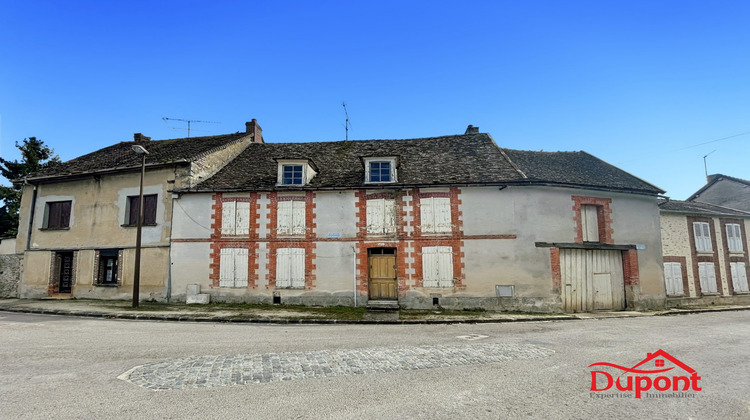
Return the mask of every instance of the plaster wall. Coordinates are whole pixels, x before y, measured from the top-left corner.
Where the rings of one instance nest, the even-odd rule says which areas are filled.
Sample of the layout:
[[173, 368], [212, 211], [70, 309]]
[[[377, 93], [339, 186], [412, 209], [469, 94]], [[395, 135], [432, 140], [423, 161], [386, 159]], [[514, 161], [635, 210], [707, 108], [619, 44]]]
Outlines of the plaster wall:
[[686, 294], [689, 296], [696, 296], [695, 283], [695, 277], [692, 268], [693, 260], [690, 245], [688, 226], [686, 216], [682, 214], [661, 212], [660, 217], [660, 228], [662, 239], [662, 254], [666, 257], [685, 257], [685, 267], [683, 267], [687, 275], [689, 293]]
[[316, 206], [315, 210], [316, 222], [317, 227], [315, 232], [316, 236], [324, 238], [329, 237], [352, 238], [356, 236], [357, 231], [356, 227], [355, 208], [355, 196], [353, 191], [320, 191], [316, 193], [315, 202]]
[[172, 239], [209, 239], [212, 232], [211, 227], [211, 217], [213, 201], [210, 194], [182, 194], [180, 198], [174, 199]]

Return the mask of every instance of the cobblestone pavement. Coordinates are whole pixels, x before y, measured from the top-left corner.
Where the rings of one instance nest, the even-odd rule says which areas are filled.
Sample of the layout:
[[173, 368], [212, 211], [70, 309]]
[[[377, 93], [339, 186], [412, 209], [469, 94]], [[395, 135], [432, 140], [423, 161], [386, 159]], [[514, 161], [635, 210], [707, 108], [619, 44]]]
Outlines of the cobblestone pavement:
[[347, 350], [326, 350], [302, 352], [233, 355], [195, 356], [135, 367], [118, 378], [149, 389], [161, 390], [229, 386], [303, 379], [424, 369], [465, 365], [472, 365], [502, 362], [517, 359], [531, 359], [551, 356], [553, 350], [531, 345], [483, 344], [466, 344], [462, 345], [443, 345], [411, 347], [381, 347]]

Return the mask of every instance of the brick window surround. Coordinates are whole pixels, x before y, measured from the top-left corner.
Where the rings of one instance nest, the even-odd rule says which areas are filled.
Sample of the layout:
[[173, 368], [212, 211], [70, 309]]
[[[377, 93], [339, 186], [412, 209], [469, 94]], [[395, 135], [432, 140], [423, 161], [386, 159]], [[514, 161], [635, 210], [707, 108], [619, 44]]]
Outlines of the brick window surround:
[[315, 201], [315, 192], [311, 191], [307, 191], [296, 195], [285, 195], [279, 196], [278, 192], [270, 192], [268, 195], [269, 199], [268, 210], [268, 222], [267, 226], [270, 239], [285, 238], [289, 236], [285, 235], [277, 235], [278, 211], [278, 201], [305, 201], [305, 233], [304, 238], [309, 239], [315, 239], [316, 224], [314, 215], [316, 206]]
[[454, 288], [465, 288], [464, 279], [465, 281], [465, 271], [463, 245], [463, 240], [445, 239], [422, 240], [413, 242], [414, 251], [414, 265], [416, 279], [415, 280], [415, 287], [423, 287], [422, 248], [426, 247], [445, 246], [452, 248], [453, 258], [453, 270]]
[[[212, 287], [220, 287], [220, 264], [222, 248], [243, 248], [248, 249], [248, 287], [256, 289], [258, 282], [258, 245], [257, 241], [259, 231], [260, 207], [258, 201], [260, 194], [252, 192], [239, 196], [225, 196], [221, 193], [212, 194], [213, 202], [211, 220], [211, 235], [209, 273]], [[250, 202], [250, 223], [248, 235], [223, 237], [221, 233], [222, 223], [222, 214], [223, 202], [236, 202], [239, 201]]]
[[[700, 297], [703, 293], [700, 285], [699, 268], [698, 263], [703, 262], [709, 262], [714, 263], [715, 276], [717, 285], [717, 291], [720, 296], [723, 291], [722, 282], [719, 263], [717, 242], [715, 236], [715, 226], [713, 218], [701, 217], [696, 217], [686, 216], [692, 263], [692, 267], [696, 295]], [[694, 230], [692, 225], [696, 222], [703, 222], [708, 223], [712, 238], [712, 251], [708, 253], [703, 252], [699, 253], [696, 248]]]
[[572, 208], [575, 224], [575, 243], [583, 243], [583, 231], [581, 210], [583, 205], [592, 205], [597, 207], [598, 230], [600, 242], [608, 244], [614, 244], [613, 236], [611, 203], [613, 199], [607, 198], [580, 196], [573, 195], [571, 198], [574, 203]]
[[[735, 262], [745, 262], [746, 278], [750, 278], [750, 268], [747, 243], [747, 239], [744, 222], [742, 219], [720, 218], [719, 221], [723, 247], [725, 271], [728, 276], [727, 282], [729, 295], [735, 294], [733, 286], [733, 280], [731, 277], [731, 270], [730, 263]], [[727, 224], [737, 224], [740, 226], [741, 240], [743, 248], [741, 255], [738, 253], [730, 253], [726, 229]]]
[[210, 243], [210, 262], [209, 266], [210, 270], [209, 276], [212, 287], [220, 287], [220, 272], [221, 250], [224, 248], [243, 248], [248, 250], [248, 283], [247, 287], [252, 288], [257, 288], [259, 263], [258, 265], [258, 243], [250, 241], [231, 241], [224, 240]]
[[[458, 237], [463, 233], [462, 214], [460, 207], [462, 203], [459, 197], [459, 188], [455, 187], [451, 187], [448, 192], [423, 192], [418, 189], [413, 189], [413, 219], [414, 233], [416, 237], [426, 236], [430, 237], [441, 236], [451, 236]], [[420, 199], [429, 197], [442, 197], [450, 199], [451, 215], [451, 221], [452, 227], [451, 232], [431, 233], [423, 234], [421, 231], [421, 220]]]
[[683, 290], [683, 297], [690, 297], [689, 285], [688, 278], [686, 257], [672, 256], [663, 256], [663, 262], [668, 263], [679, 263], [681, 267], [682, 278]]
[[277, 258], [276, 253], [279, 248], [301, 248], [305, 249], [305, 289], [308, 290], [315, 288], [316, 270], [316, 266], [314, 262], [316, 243], [309, 241], [302, 241], [287, 240], [283, 241], [268, 242], [268, 281], [267, 288], [276, 288], [276, 270]]
[[[60, 253], [65, 252], [73, 252], [72, 266], [71, 269], [72, 273], [71, 282], [71, 290], [76, 284], [77, 263], [78, 257], [78, 251], [60, 251], [58, 252], [52, 252], [52, 264], [50, 264], [50, 271], [48, 287], [48, 295], [51, 296], [60, 295], [59, 290], [59, 273], [62, 260]], [[68, 295], [67, 293], [63, 293], [63, 295]]]
[[[211, 239], [216, 240], [222, 238], [222, 216], [223, 202], [250, 202], [250, 218], [249, 235], [241, 235], [241, 238], [254, 239], [258, 238], [260, 211], [260, 206], [258, 203], [259, 193], [249, 193], [244, 196], [232, 196], [226, 197], [221, 193], [217, 193], [212, 196], [213, 200], [211, 220]], [[231, 238], [236, 241], [239, 237], [233, 234]]]

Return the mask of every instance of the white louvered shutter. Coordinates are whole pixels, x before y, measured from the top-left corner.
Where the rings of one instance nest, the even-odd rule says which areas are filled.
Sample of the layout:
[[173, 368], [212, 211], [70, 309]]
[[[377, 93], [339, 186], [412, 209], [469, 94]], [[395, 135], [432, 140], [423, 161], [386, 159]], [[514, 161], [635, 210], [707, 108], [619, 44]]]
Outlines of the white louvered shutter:
[[290, 235], [292, 232], [292, 201], [279, 201], [277, 205], [277, 235]]
[[440, 247], [436, 247], [438, 252], [438, 287], [453, 287], [453, 256], [452, 247], [442, 246]]
[[277, 258], [276, 263], [276, 287], [291, 287], [291, 266], [290, 249], [286, 248], [281, 248], [276, 250], [276, 254]]
[[433, 204], [433, 199], [430, 197], [426, 198], [421, 198], [420, 201], [421, 231], [427, 233], [431, 233], [435, 232], [435, 225], [434, 227], [435, 220]]
[[384, 199], [371, 199], [366, 201], [367, 233], [383, 233], [384, 229], [383, 223], [384, 221]]
[[726, 228], [728, 247], [730, 252], [743, 252], [743, 246], [741, 238], [741, 232], [739, 224], [727, 224]]
[[701, 251], [708, 252], [712, 250], [711, 238], [709, 224], [705, 222], [695, 222], [693, 223], [695, 242], [696, 250]]
[[700, 284], [702, 292], [709, 293], [717, 293], [717, 288], [715, 274], [715, 268], [714, 263], [706, 262], [698, 262]]
[[452, 228], [450, 198], [444, 197], [434, 197], [433, 200], [434, 224], [434, 232], [451, 232]]
[[732, 281], [733, 283], [733, 288], [735, 292], [746, 292], [750, 291], [748, 285], [747, 275], [746, 270], [746, 266], [744, 262], [731, 262], [730, 264]]
[[396, 201], [393, 199], [384, 199], [383, 206], [384, 211], [383, 224], [383, 229], [384, 233], [396, 233]]
[[245, 201], [246, 202], [236, 202], [236, 218], [235, 235], [249, 235], [250, 219], [250, 203]]
[[234, 287], [248, 287], [248, 260], [249, 254], [248, 249], [242, 248], [235, 248], [234, 251]]
[[220, 287], [234, 287], [234, 273], [235, 269], [234, 248], [222, 248], [220, 252]]
[[439, 280], [438, 272], [439, 268], [437, 247], [422, 247], [422, 263], [423, 287], [438, 287], [438, 278]]
[[676, 296], [684, 294], [682, 279], [681, 264], [677, 262], [668, 262], [664, 264], [664, 268], [666, 289], [667, 295]]
[[306, 233], [305, 224], [305, 201], [292, 201], [292, 235], [303, 235]]
[[290, 278], [292, 287], [305, 287], [305, 248], [292, 248], [290, 251]]
[[232, 201], [223, 201], [222, 204], [222, 222], [221, 235], [235, 235], [236, 225], [236, 203]]

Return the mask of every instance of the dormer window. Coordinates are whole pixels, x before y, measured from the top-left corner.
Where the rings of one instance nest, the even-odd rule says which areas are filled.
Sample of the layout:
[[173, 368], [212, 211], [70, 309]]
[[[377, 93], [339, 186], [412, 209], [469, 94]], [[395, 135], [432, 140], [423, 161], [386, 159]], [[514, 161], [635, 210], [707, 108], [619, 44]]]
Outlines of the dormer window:
[[385, 158], [365, 158], [365, 183], [394, 183], [397, 181], [396, 172], [396, 159], [391, 157]]
[[310, 181], [317, 173], [308, 160], [278, 160], [278, 174], [277, 185], [284, 186], [302, 186], [308, 184]]

